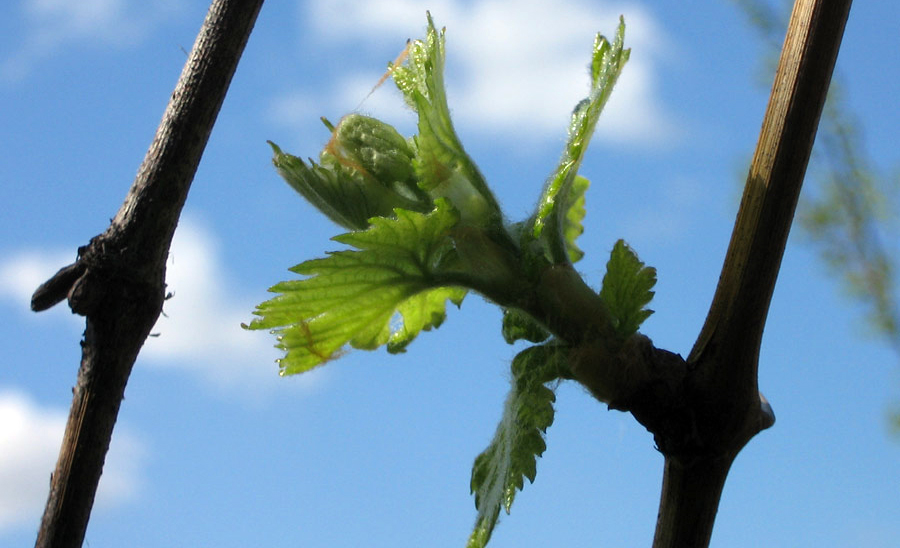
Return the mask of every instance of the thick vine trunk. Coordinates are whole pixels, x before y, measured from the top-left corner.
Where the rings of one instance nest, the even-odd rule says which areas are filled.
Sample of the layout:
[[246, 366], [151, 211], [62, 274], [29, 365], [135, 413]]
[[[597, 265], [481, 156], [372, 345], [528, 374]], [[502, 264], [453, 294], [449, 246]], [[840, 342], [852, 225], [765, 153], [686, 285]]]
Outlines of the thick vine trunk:
[[67, 298], [72, 311], [87, 317], [82, 359], [60, 455], [51, 480], [50, 492], [36, 543], [39, 548], [81, 547], [112, 432], [130, 372], [140, 349], [160, 313], [164, 299], [165, 263], [173, 234], [195, 172], [240, 57], [263, 0], [214, 0], [152, 143], [124, 203], [108, 229], [79, 250], [78, 262], [62, 269], [35, 292], [31, 303], [35, 312], [46, 309]]

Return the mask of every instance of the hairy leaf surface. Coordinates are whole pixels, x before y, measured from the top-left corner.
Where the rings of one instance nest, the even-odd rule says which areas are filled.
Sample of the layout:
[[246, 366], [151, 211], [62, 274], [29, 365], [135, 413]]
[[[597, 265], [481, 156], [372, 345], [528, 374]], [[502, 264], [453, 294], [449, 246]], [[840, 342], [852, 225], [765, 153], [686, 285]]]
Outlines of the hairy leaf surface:
[[475, 526], [466, 548], [483, 548], [489, 540], [502, 508], [509, 512], [517, 491], [523, 489], [525, 477], [532, 483], [536, 475], [536, 458], [542, 455], [546, 447], [544, 436], [546, 429], [553, 423], [555, 394], [546, 384], [566, 376], [564, 359], [566, 347], [551, 345], [530, 347], [518, 354], [512, 364], [512, 386], [506, 401], [502, 418], [494, 437], [487, 449], [476, 458], [472, 471], [471, 486], [478, 512]]
[[[572, 228], [567, 222], [570, 207], [578, 200], [570, 200], [580, 194], [571, 187], [577, 185], [576, 176], [601, 113], [630, 54], [630, 49], [623, 49], [625, 24], [621, 18], [613, 44], [600, 34], [595, 37], [591, 66], [591, 90], [589, 96], [578, 104], [573, 111], [567, 142], [558, 166], [549, 179], [538, 205], [532, 226], [532, 235], [545, 241], [550, 255], [555, 262], [569, 261], [571, 255], [578, 256], [580, 252], [569, 248], [567, 234], [571, 234]], [[567, 205], [557, 203], [565, 201]], [[580, 228], [580, 217], [577, 222]], [[583, 197], [583, 189], [579, 192]]]
[[341, 226], [353, 230], [361, 230], [367, 228], [370, 217], [390, 215], [394, 207], [402, 206], [406, 209], [418, 209], [412, 201], [397, 195], [389, 189], [380, 185], [366, 185], [353, 176], [350, 171], [338, 165], [328, 166], [319, 165], [310, 160], [308, 165], [298, 157], [285, 153], [276, 145], [270, 142], [274, 152], [273, 163], [284, 180], [293, 188], [330, 219]]
[[405, 65], [391, 67], [391, 75], [408, 103], [418, 113], [418, 134], [415, 138], [417, 152], [415, 162], [416, 173], [420, 186], [434, 196], [448, 198], [460, 212], [463, 221], [482, 225], [500, 220], [500, 207], [479, 170], [465, 151], [453, 127], [446, 95], [443, 76], [445, 57], [445, 45], [444, 30], [438, 32], [429, 13], [427, 33], [424, 40], [415, 40], [408, 45], [408, 56]]
[[[282, 282], [269, 290], [280, 295], [259, 305], [254, 313], [258, 316], [248, 327], [252, 329], [272, 329], [278, 336], [278, 347], [287, 352], [279, 362], [282, 374], [292, 374], [306, 371], [336, 357], [347, 344], [355, 348], [374, 349], [387, 343], [390, 352], [401, 352], [420, 331], [439, 326], [445, 317], [445, 303], [447, 299], [459, 306], [467, 291], [454, 287], [443, 287], [434, 274], [455, 255], [447, 234], [458, 221], [458, 214], [445, 200], [437, 200], [435, 211], [425, 214], [397, 209], [394, 218], [374, 217], [368, 230], [340, 235], [334, 239], [358, 249], [331, 253], [327, 258], [310, 260], [293, 267], [291, 271], [308, 276], [304, 279]], [[398, 313], [403, 323], [392, 331], [391, 323]]]
[[618, 336], [624, 339], [634, 334], [644, 320], [654, 312], [644, 307], [652, 300], [654, 293], [652, 289], [656, 282], [656, 268], [646, 267], [636, 254], [623, 240], [618, 240], [614, 247], [607, 265], [607, 271], [603, 279], [600, 295], [613, 319], [614, 327]]
[[512, 309], [508, 308], [503, 310], [502, 329], [502, 335], [508, 344], [512, 344], [519, 340], [525, 340], [535, 343], [539, 343], [549, 338], [550, 334], [546, 329], [530, 316], [524, 312], [517, 309]]

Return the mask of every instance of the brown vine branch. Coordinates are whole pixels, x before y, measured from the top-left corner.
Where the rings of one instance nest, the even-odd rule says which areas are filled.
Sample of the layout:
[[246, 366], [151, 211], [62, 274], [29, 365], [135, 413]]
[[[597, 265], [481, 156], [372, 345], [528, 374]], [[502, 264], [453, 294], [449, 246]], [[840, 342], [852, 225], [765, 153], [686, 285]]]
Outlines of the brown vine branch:
[[174, 231], [199, 161], [263, 0], [213, 0], [153, 141], [124, 202], [107, 230], [79, 249], [77, 262], [64, 268], [37, 289], [32, 298], [32, 310], [44, 310], [67, 298], [73, 312], [86, 316], [81, 365], [57, 465], [51, 479], [50, 492], [36, 542], [38, 548], [78, 547], [82, 545], [96, 490], [127, 380], [139, 351], [161, 311], [164, 296], [165, 263]]
[[852, 0], [796, 0], [756, 150], [752, 161], [743, 197], [717, 289], [704, 325], [688, 360], [698, 371], [703, 383], [732, 399], [739, 395], [746, 402], [758, 400], [757, 378], [759, 349], [767, 313], [829, 84]]
[[794, 5], [773, 87], [719, 283], [706, 321], [688, 359], [689, 374], [687, 389], [701, 446], [684, 453], [667, 453], [659, 517], [653, 548], [680, 548], [708, 546], [719, 499], [731, 462], [747, 441], [774, 421], [773, 413], [758, 391], [758, 358], [763, 329], [793, 217], [852, 0], [797, 0]]

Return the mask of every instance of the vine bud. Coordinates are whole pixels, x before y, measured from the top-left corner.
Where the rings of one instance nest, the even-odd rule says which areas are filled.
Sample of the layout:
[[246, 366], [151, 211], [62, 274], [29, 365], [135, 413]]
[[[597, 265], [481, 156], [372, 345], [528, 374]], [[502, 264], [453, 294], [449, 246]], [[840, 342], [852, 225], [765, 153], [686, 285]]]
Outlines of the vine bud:
[[274, 143], [270, 143], [275, 154], [273, 161], [280, 174], [290, 185], [333, 221], [350, 230], [365, 230], [373, 217], [390, 217], [397, 208], [425, 213], [434, 209], [433, 199], [418, 187], [413, 161], [414, 151], [408, 142], [391, 126], [373, 118], [352, 113], [344, 118], [336, 127], [322, 119], [333, 135], [320, 155], [320, 165], [310, 160], [308, 165], [299, 158], [282, 152]]
[[[389, 215], [394, 207], [423, 212], [430, 210], [433, 206], [431, 197], [419, 188], [413, 162], [415, 154], [407, 140], [390, 125], [374, 118], [358, 114], [351, 114], [344, 117], [333, 131], [333, 136], [321, 154], [322, 163], [347, 172], [372, 193], [380, 194], [382, 188], [390, 192], [391, 197], [389, 207], [382, 215]], [[370, 184], [380, 189], [371, 188]]]
[[415, 183], [415, 176], [413, 162], [414, 154], [405, 138], [391, 126], [374, 118], [357, 114], [350, 114], [343, 118], [334, 131], [333, 138], [323, 153], [323, 162], [325, 155], [330, 155], [341, 164], [358, 172], [364, 177], [373, 179], [383, 184], [397, 182], [402, 184]]

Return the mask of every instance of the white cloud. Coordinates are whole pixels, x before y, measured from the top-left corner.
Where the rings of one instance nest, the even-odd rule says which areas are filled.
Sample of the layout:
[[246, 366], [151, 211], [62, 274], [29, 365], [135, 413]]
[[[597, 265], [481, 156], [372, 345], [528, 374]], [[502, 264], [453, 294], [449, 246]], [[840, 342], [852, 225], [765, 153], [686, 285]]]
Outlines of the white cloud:
[[[202, 224], [189, 215], [182, 217], [171, 247], [167, 269], [167, 291], [174, 295], [164, 304], [163, 311], [141, 351], [137, 363], [161, 369], [188, 372], [202, 382], [211, 384], [230, 393], [237, 391], [252, 399], [279, 384], [284, 385], [286, 381], [278, 377], [275, 361], [281, 354], [273, 346], [273, 338], [266, 333], [241, 329], [241, 323], [249, 321], [258, 298], [243, 294], [229, 283], [228, 269], [222, 263], [216, 239]], [[28, 311], [31, 293], [59, 268], [71, 262], [71, 253], [44, 251], [22, 251], [0, 265], [0, 299], [7, 298], [27, 317], [40, 317]], [[291, 379], [292, 390], [314, 388], [329, 374], [322, 368]], [[68, 315], [83, 329], [83, 319], [69, 313], [65, 303], [60, 303], [51, 313]]]
[[[658, 65], [671, 49], [652, 15], [639, 4], [618, 5], [570, 0], [549, 3], [541, 0], [489, 0], [467, 4], [452, 0], [445, 0], [428, 5], [438, 25], [447, 27], [448, 94], [452, 110], [460, 126], [488, 136], [513, 134], [519, 139], [563, 139], [572, 107], [588, 93], [587, 64], [594, 34], [599, 30], [611, 36], [622, 13], [627, 22], [626, 45], [633, 48], [632, 56], [598, 127], [597, 138], [623, 143], [657, 145], [668, 141], [676, 131], [674, 122], [660, 101], [655, 77]], [[424, 26], [423, 6], [411, 0], [384, 0], [368, 2], [337, 1], [307, 3], [310, 24], [325, 50], [344, 45], [357, 47], [362, 43], [384, 48], [401, 47], [405, 38], [421, 36]], [[352, 109], [368, 92], [379, 76], [374, 70], [369, 74], [347, 74], [327, 89], [331, 109]], [[369, 98], [363, 108], [380, 116], [394, 115], [373, 107]], [[394, 97], [388, 97], [400, 110], [402, 101]]]
[[46, 253], [33, 251], [18, 254], [9, 261], [0, 265], [0, 296], [5, 296], [24, 303], [29, 303], [32, 294], [39, 284], [44, 282], [58, 269], [72, 262], [72, 253]]
[[0, 76], [7, 81], [19, 80], [27, 76], [37, 63], [73, 43], [82, 43], [124, 46], [137, 43], [143, 40], [152, 28], [180, 9], [180, 0], [163, 0], [146, 3], [133, 0], [80, 0], [75, 2], [67, 0], [24, 0], [21, 5], [21, 23], [15, 26], [22, 30], [22, 39], [18, 48], [0, 63]]
[[[0, 533], [24, 525], [38, 523], [48, 494], [50, 475], [55, 465], [66, 422], [66, 413], [62, 410], [41, 407], [24, 394], [8, 389], [0, 389]], [[134, 500], [139, 492], [143, 480], [140, 473], [145, 452], [144, 445], [121, 425], [117, 425], [98, 488], [95, 507], [106, 508]]]
[[[74, 258], [73, 252], [48, 252], [35, 250], [22, 252], [14, 255], [4, 263], [0, 263], [0, 297], [13, 301], [17, 309], [28, 314], [31, 318], [39, 318], [51, 315], [65, 315], [67, 309], [63, 306], [58, 306], [50, 311], [37, 315], [30, 313], [30, 302], [32, 293], [37, 289], [40, 284], [46, 281], [59, 269], [73, 262]], [[67, 314], [71, 317], [77, 317]]]
[[[174, 295], [164, 305], [163, 312], [152, 331], [155, 336], [149, 338], [143, 347], [139, 361], [161, 368], [186, 370], [226, 390], [239, 389], [242, 394], [251, 396], [284, 381], [278, 377], [275, 361], [281, 354], [273, 347], [274, 341], [269, 334], [241, 329], [241, 323], [249, 320], [256, 302], [251, 296], [240, 294], [228, 281], [228, 268], [222, 264], [217, 241], [210, 231], [191, 216], [182, 217], [174, 237], [167, 268], [167, 290]], [[297, 377], [292, 387], [312, 388], [323, 378], [321, 370]]]

